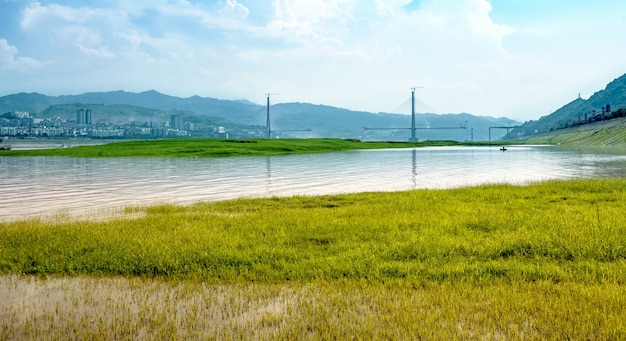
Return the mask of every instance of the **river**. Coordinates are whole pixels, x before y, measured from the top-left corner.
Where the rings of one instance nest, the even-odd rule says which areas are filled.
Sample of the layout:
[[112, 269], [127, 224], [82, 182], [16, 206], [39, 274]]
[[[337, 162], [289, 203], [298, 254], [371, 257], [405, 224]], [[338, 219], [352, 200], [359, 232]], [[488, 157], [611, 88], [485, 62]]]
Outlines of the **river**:
[[624, 176], [626, 168], [626, 154], [575, 150], [546, 146], [510, 146], [505, 152], [496, 147], [439, 147], [350, 151], [333, 153], [258, 157], [198, 158], [79, 158], [57, 157], [0, 157], [0, 188], [3, 196], [0, 202], [0, 220], [65, 213], [87, 217], [115, 212], [123, 207], [167, 203], [182, 204], [245, 197], [258, 197], [333, 194], [369, 191], [392, 191], [416, 189], [437, 189], [497, 183], [523, 184], [542, 180]]

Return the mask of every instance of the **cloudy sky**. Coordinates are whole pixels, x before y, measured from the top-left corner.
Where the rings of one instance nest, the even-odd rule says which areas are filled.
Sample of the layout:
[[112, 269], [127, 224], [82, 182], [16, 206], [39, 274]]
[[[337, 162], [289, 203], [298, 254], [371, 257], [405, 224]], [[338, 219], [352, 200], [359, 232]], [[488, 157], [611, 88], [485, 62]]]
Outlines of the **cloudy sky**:
[[307, 102], [373, 112], [410, 112], [411, 87], [417, 86], [418, 109], [442, 113], [468, 112], [477, 115], [504, 116], [523, 121], [546, 115], [580, 95], [586, 98], [626, 72], [626, 0], [260, 0], [64, 0], [48, 1], [0, 0], [0, 96], [20, 92], [38, 92], [50, 95], [119, 90], [138, 92], [154, 89], [163, 93], [184, 97], [196, 95], [224, 99], [245, 99], [264, 104], [266, 92], [275, 93], [271, 102]]

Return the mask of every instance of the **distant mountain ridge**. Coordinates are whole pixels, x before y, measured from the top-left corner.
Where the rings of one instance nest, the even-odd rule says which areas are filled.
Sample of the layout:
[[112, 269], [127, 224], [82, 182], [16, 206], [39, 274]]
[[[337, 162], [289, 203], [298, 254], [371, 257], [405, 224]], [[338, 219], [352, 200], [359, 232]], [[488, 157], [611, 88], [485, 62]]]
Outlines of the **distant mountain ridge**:
[[115, 105], [128, 105], [166, 111], [179, 110], [196, 112], [200, 114], [210, 114], [226, 118], [230, 113], [243, 112], [256, 112], [261, 106], [244, 100], [232, 101], [194, 96], [187, 98], [181, 98], [167, 95], [151, 90], [139, 93], [135, 93], [119, 90], [107, 92], [92, 92], [76, 95], [49, 96], [37, 93], [21, 93], [0, 97], [0, 112], [17, 111], [26, 111], [38, 114], [53, 105], [81, 103], [86, 104]]
[[602, 115], [603, 108], [609, 107], [611, 112], [626, 108], [626, 74], [625, 74], [609, 83], [606, 88], [595, 93], [587, 100], [580, 98], [580, 97], [565, 105], [549, 115], [541, 117], [539, 120], [526, 122], [519, 127], [512, 130], [504, 139], [514, 139], [527, 138], [537, 134], [540, 134], [556, 130], [573, 127], [585, 122], [585, 117], [589, 122], [593, 115]]
[[[266, 107], [246, 100], [225, 100], [196, 96], [181, 98], [160, 93], [154, 90], [136, 93], [119, 90], [107, 92], [90, 92], [78, 95], [49, 96], [37, 93], [20, 93], [0, 97], [0, 114], [11, 111], [27, 111], [43, 117], [55, 116], [73, 119], [77, 108], [83, 106], [91, 106], [94, 112], [94, 121], [97, 121], [100, 109], [100, 120], [167, 120], [170, 113], [182, 114], [187, 120], [196, 121], [211, 118], [212, 122], [229, 122], [249, 126], [266, 126]], [[288, 132], [297, 137], [320, 137], [357, 138], [365, 140], [406, 140], [410, 135], [410, 115], [356, 111], [329, 106], [304, 103], [280, 103], [271, 106], [271, 130]], [[446, 139], [457, 140], [488, 140], [490, 126], [515, 125], [519, 123], [506, 118], [497, 118], [464, 114], [415, 114], [419, 140], [429, 139], [434, 140]], [[492, 140], [504, 135], [504, 131], [493, 132]], [[455, 128], [460, 129], [437, 129], [442, 127]]]

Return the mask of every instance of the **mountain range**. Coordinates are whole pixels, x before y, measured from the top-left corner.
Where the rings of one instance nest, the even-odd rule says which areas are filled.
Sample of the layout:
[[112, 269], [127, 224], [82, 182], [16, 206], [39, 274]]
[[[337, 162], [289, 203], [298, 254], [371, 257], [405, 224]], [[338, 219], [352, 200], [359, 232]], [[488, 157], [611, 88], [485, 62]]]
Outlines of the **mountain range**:
[[[74, 120], [76, 111], [84, 106], [93, 110], [93, 121], [124, 122], [136, 120], [149, 121], [168, 121], [171, 114], [181, 115], [185, 120], [197, 123], [230, 127], [238, 126], [253, 129], [263, 130], [266, 123], [267, 107], [247, 100], [224, 100], [195, 96], [184, 98], [166, 95], [153, 90], [137, 93], [121, 91], [91, 92], [78, 95], [49, 96], [36, 93], [20, 93], [0, 97], [0, 113], [15, 111], [26, 111], [38, 117], [57, 117]], [[318, 137], [355, 138], [363, 140], [406, 140], [410, 137], [411, 115], [392, 113], [373, 113], [307, 103], [280, 103], [270, 106], [272, 130], [296, 137]], [[417, 136], [419, 140], [441, 140], [446, 139], [462, 141], [472, 140], [477, 141], [499, 138], [507, 132], [502, 130], [489, 132], [489, 127], [498, 126], [512, 126], [520, 123], [503, 117], [499, 118], [466, 114], [421, 114], [416, 114]]]
[[[247, 100], [225, 100], [196, 96], [185, 98], [166, 95], [153, 90], [137, 93], [118, 90], [107, 92], [90, 92], [78, 95], [49, 96], [37, 93], [20, 93], [0, 97], [0, 113], [15, 111], [26, 111], [38, 117], [58, 117], [73, 120], [76, 110], [87, 106], [94, 112], [94, 122], [103, 121], [111, 122], [148, 121], [168, 121], [171, 114], [176, 114], [193, 123], [230, 128], [242, 128], [261, 131], [265, 130], [267, 107]], [[421, 113], [416, 114], [417, 139], [473, 141], [526, 139], [534, 135], [604, 120], [621, 115], [626, 111], [626, 74], [609, 83], [606, 88], [595, 93], [588, 99], [577, 98], [549, 115], [523, 123], [503, 117], [478, 116], [465, 113], [457, 114], [443, 114]], [[270, 106], [272, 130], [296, 137], [321, 137], [354, 138], [365, 140], [406, 140], [410, 136], [411, 116], [406, 114], [388, 113], [374, 113], [306, 103], [280, 103]], [[516, 127], [511, 129], [492, 129], [494, 127]]]

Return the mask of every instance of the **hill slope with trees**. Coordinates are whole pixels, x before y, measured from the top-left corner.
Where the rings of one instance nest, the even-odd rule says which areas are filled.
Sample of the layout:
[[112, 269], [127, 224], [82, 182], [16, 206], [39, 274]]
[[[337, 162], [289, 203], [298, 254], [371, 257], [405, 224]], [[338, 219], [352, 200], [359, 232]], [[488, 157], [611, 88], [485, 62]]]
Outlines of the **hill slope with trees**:
[[548, 133], [558, 130], [569, 128], [573, 128], [598, 122], [602, 122], [626, 116], [626, 74], [609, 83], [604, 90], [600, 90], [586, 100], [579, 97], [573, 101], [565, 105], [551, 114], [540, 118], [539, 120], [527, 122], [517, 128], [510, 131], [504, 138], [510, 140], [531, 138], [535, 135]]

